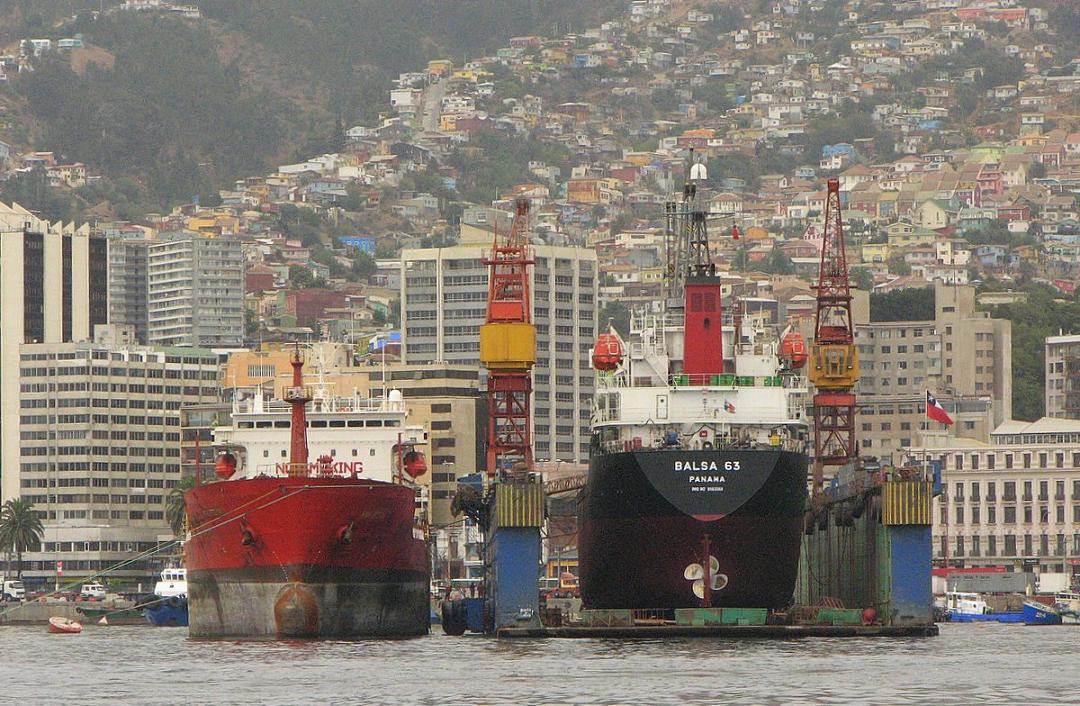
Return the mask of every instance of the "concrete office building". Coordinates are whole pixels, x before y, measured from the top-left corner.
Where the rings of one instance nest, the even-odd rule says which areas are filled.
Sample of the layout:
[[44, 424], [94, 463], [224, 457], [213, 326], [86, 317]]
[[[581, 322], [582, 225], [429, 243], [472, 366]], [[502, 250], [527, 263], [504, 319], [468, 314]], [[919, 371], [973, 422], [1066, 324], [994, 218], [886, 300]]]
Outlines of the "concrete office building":
[[47, 223], [16, 204], [9, 206], [0, 204], [0, 357], [0, 467], [0, 500], [18, 498], [20, 490], [20, 356], [22, 345], [33, 343], [55, 343], [92, 340], [94, 326], [107, 323], [107, 252], [105, 239], [90, 237], [89, 227]]
[[244, 258], [240, 240], [226, 236], [202, 235], [186, 232], [163, 233], [147, 245], [148, 341], [151, 345], [178, 346], [237, 347], [243, 345], [244, 327]]
[[108, 264], [109, 322], [118, 325], [126, 325], [134, 327], [136, 341], [141, 344], [147, 344], [149, 337], [148, 249], [150, 241], [141, 239], [136, 240], [117, 238], [109, 238], [108, 243]]
[[1045, 342], [1046, 381], [1045, 386], [1045, 416], [1055, 418], [1080, 419], [1080, 334], [1049, 336]]
[[[533, 372], [534, 453], [537, 459], [580, 461], [588, 459], [589, 429], [594, 380], [590, 357], [597, 332], [597, 261], [595, 251], [581, 248], [536, 245], [530, 249], [535, 263], [530, 269], [533, 318], [537, 334], [537, 360]], [[407, 249], [401, 253], [401, 295], [404, 362], [411, 364], [437, 362], [477, 366], [479, 362], [479, 328], [486, 316], [488, 268], [481, 262], [489, 248], [465, 244], [447, 248]]]
[[[952, 435], [988, 441], [993, 429], [1011, 417], [1012, 374], [1011, 363], [1011, 323], [975, 310], [975, 288], [934, 283], [934, 312], [932, 318], [873, 322], [867, 293], [856, 289], [853, 312], [862, 374], [858, 388], [859, 410], [856, 422], [862, 455], [873, 455], [899, 462], [901, 450], [922, 444], [920, 432], [928, 428], [925, 413], [925, 392], [931, 390], [956, 422], [948, 431]], [[941, 428], [935, 423], [929, 423], [931, 431]]]
[[385, 366], [371, 366], [369, 370], [371, 394], [379, 397], [389, 390], [401, 390], [409, 415], [410, 423], [422, 425], [429, 433], [430, 501], [430, 522], [436, 528], [448, 525], [456, 520], [450, 512], [450, 505], [460, 476], [484, 470], [485, 457], [484, 434], [486, 430], [485, 399], [480, 386], [480, 369], [475, 365], [431, 363], [396, 363]]
[[[180, 407], [210, 402], [218, 399], [218, 356], [201, 349], [157, 350], [146, 348], [117, 349], [86, 343], [25, 344], [19, 355], [20, 390], [17, 462], [8, 468], [18, 468], [19, 493], [42, 513], [45, 530], [43, 551], [23, 554], [28, 578], [51, 579], [58, 559], [69, 574], [94, 573], [173, 538], [164, 513], [169, 490], [180, 481]], [[152, 564], [141, 560], [112, 575], [149, 578]]]
[[[945, 492], [935, 500], [933, 535], [935, 559], [951, 565], [972, 566], [1007, 565], [1019, 570], [1080, 574], [1080, 421], [1044, 418], [1036, 422], [1008, 421], [993, 431], [988, 442], [951, 437], [930, 437], [928, 447], [929, 458], [941, 462]], [[914, 461], [921, 462], [921, 450], [913, 450]]]

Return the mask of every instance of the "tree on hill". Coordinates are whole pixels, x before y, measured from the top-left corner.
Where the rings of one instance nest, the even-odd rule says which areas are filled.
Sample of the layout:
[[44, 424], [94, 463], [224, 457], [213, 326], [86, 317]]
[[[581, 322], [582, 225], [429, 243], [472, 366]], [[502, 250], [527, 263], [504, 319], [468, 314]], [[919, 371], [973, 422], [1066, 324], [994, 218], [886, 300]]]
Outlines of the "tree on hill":
[[[1013, 418], [1030, 421], [1044, 416], [1045, 372], [1045, 339], [1060, 332], [1080, 332], [1080, 302], [1061, 298], [1060, 292], [1044, 284], [1030, 283], [1021, 286], [1019, 290], [1028, 293], [1027, 302], [996, 306], [990, 309], [992, 317], [1008, 319], [1011, 323], [1013, 389], [1012, 394]], [[984, 290], [1000, 289], [1001, 285], [995, 283], [984, 286]]]
[[935, 295], [933, 287], [914, 287], [870, 294], [870, 322], [913, 321], [933, 320], [935, 316]]

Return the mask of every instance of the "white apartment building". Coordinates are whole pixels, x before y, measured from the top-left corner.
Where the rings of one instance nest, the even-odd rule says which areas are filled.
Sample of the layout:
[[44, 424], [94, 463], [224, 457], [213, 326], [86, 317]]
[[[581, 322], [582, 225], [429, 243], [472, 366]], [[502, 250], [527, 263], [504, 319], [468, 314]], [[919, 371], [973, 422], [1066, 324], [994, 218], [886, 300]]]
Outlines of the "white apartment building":
[[0, 501], [17, 498], [19, 494], [21, 388], [20, 355], [24, 344], [91, 341], [94, 326], [107, 323], [107, 253], [105, 239], [90, 236], [89, 227], [48, 223], [15, 204], [8, 206], [0, 204], [0, 358]]
[[[18, 376], [21, 380], [16, 454], [5, 462], [5, 469], [17, 469], [18, 493], [41, 513], [45, 531], [41, 551], [24, 553], [24, 575], [29, 581], [53, 579], [56, 561], [62, 561], [68, 575], [92, 574], [173, 538], [164, 513], [169, 491], [178, 484], [181, 474], [181, 407], [218, 400], [218, 358], [208, 350], [192, 349], [177, 353], [144, 348], [120, 349], [84, 343], [25, 344], [19, 353]], [[109, 575], [150, 578], [153, 565], [142, 559]]]
[[[592, 249], [537, 245], [530, 248], [535, 264], [530, 268], [533, 317], [537, 335], [537, 360], [533, 372], [533, 393], [534, 453], [537, 459], [582, 461], [588, 458], [589, 426], [595, 380], [590, 358], [597, 331], [597, 257]], [[401, 254], [401, 301], [404, 361], [410, 364], [436, 362], [478, 365], [479, 361], [479, 326], [485, 322], [488, 279], [488, 269], [482, 262], [488, 247], [460, 245], [448, 248], [406, 249]]]
[[1046, 370], [1045, 393], [1045, 413], [1046, 417], [1080, 419], [1080, 335], [1071, 334], [1048, 337], [1045, 342], [1045, 360]]
[[207, 236], [186, 232], [163, 234], [147, 245], [148, 342], [152, 345], [177, 346], [237, 347], [243, 344], [244, 326], [244, 258], [240, 241], [227, 236]]

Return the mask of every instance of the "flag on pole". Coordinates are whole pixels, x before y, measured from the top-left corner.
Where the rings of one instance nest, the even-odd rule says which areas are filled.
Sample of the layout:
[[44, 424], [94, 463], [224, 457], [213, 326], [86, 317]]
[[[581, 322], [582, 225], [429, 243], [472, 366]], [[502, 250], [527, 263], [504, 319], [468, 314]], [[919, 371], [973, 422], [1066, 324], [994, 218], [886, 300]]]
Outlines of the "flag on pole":
[[926, 393], [926, 413], [927, 417], [933, 420], [946, 425], [952, 425], [954, 422], [940, 403], [928, 390]]

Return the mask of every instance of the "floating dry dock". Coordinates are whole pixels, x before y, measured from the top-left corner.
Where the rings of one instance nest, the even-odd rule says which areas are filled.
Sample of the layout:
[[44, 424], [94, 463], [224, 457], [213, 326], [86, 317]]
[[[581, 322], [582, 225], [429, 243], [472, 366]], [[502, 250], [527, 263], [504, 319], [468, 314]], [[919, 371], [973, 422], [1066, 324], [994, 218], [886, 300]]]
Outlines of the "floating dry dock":
[[923, 478], [923, 471], [908, 469], [844, 468], [830, 487], [808, 504], [793, 606], [783, 611], [744, 607], [694, 607], [671, 609], [582, 609], [579, 622], [563, 625], [561, 615], [541, 615], [536, 604], [535, 577], [542, 498], [525, 485], [501, 484], [493, 495], [505, 495], [505, 503], [491, 502], [487, 537], [485, 597], [463, 599], [443, 606], [443, 626], [446, 633], [485, 632], [503, 638], [658, 638], [685, 637], [790, 639], [806, 637], [927, 637], [939, 634], [932, 615], [931, 570], [931, 502], [939, 484]]
[[619, 627], [594, 627], [574, 626], [531, 628], [502, 628], [496, 633], [499, 638], [659, 638], [683, 637], [791, 639], [809, 637], [925, 637], [938, 635], [938, 627], [933, 624], [922, 626], [890, 626], [870, 625], [866, 626], [800, 625], [772, 625], [754, 626], [732, 625], [682, 626], [674, 625]]

